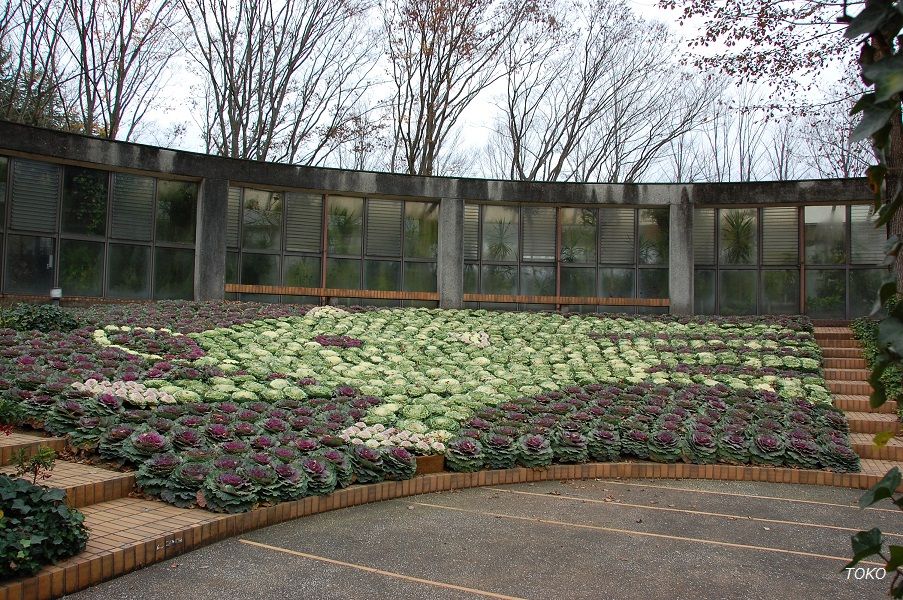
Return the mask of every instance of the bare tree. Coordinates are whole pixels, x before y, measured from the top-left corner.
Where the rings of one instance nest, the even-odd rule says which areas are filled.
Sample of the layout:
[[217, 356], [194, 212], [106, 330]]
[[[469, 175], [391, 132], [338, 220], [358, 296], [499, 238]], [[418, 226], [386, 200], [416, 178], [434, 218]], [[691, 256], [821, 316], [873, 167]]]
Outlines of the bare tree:
[[65, 14], [61, 2], [50, 0], [23, 0], [15, 3], [9, 0], [4, 2], [0, 11], [0, 118], [33, 125], [60, 128], [69, 128], [69, 103], [65, 94], [65, 85], [68, 77], [62, 50], [62, 24]]
[[565, 26], [560, 20], [557, 35], [544, 37], [539, 35], [512, 36], [507, 48], [507, 91], [495, 137], [493, 153], [503, 164], [497, 175], [520, 179], [626, 182], [639, 180], [666, 153], [670, 143], [704, 123], [707, 108], [719, 94], [721, 86], [681, 72], [677, 64], [665, 58], [676, 50], [676, 43], [665, 25], [637, 17], [621, 0], [595, 0], [577, 3], [564, 11], [573, 20]]
[[766, 157], [766, 134], [768, 130], [767, 115], [758, 104], [759, 92], [754, 88], [745, 84], [737, 87], [730, 96], [726, 96], [712, 107], [709, 122], [700, 135], [704, 156], [702, 174], [705, 181], [753, 181], [760, 177]]
[[366, 0], [181, 0], [187, 18], [193, 29], [194, 39], [189, 51], [204, 79], [203, 133], [207, 151], [232, 157], [320, 164], [345, 140], [342, 134], [359, 116], [356, 110], [370, 84], [368, 78], [373, 62], [368, 60], [373, 44], [365, 35]]
[[766, 178], [774, 180], [790, 180], [798, 178], [801, 172], [801, 163], [800, 159], [802, 153], [799, 121], [788, 114], [782, 119], [772, 122], [768, 133], [769, 137], [765, 149], [766, 159], [770, 168]]
[[542, 11], [535, 0], [382, 0], [381, 5], [391, 80], [391, 99], [394, 139], [391, 161], [393, 169], [412, 174], [431, 175], [436, 173], [438, 163], [451, 134], [464, 111], [481, 92], [504, 75], [503, 50], [506, 41], [525, 20], [542, 18]]
[[166, 81], [164, 74], [170, 60], [179, 48], [173, 29], [179, 15], [179, 0], [107, 0], [103, 2], [80, 0], [64, 0], [68, 21], [76, 35], [64, 38], [77, 72], [76, 84], [83, 131], [111, 139], [130, 139], [154, 102]]

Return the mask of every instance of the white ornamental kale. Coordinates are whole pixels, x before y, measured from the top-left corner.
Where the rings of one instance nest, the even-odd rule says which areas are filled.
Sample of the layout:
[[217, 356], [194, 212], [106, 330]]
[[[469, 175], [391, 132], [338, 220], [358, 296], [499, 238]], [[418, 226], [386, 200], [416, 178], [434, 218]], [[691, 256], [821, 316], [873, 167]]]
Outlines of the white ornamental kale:
[[70, 385], [78, 391], [89, 393], [96, 397], [106, 394], [117, 396], [127, 403], [137, 407], [145, 407], [160, 404], [174, 404], [178, 401], [173, 394], [160, 390], [147, 387], [143, 384], [133, 381], [118, 381], [112, 382], [104, 380], [100, 381], [93, 379], [89, 379], [83, 383], [75, 382]]

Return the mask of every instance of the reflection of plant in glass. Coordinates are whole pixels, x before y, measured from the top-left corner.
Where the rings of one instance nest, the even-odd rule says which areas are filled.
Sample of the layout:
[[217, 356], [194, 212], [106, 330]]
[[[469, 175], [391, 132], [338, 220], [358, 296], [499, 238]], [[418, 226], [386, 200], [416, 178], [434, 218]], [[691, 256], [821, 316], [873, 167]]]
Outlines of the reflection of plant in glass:
[[765, 311], [771, 313], [775, 312], [782, 313], [799, 313], [799, 275], [797, 271], [785, 270], [763, 271], [763, 302]]
[[319, 276], [319, 265], [314, 262], [320, 259], [314, 259], [302, 258], [296, 261], [290, 262], [287, 257], [284, 277], [285, 285], [305, 287], [319, 287], [320, 283]]
[[329, 210], [328, 231], [328, 250], [330, 254], [345, 255], [355, 255], [360, 254], [360, 233], [362, 222], [362, 216], [358, 210], [350, 210], [343, 206], [332, 205]]
[[482, 288], [483, 293], [498, 294], [511, 294], [516, 293], [517, 273], [516, 267], [512, 266], [492, 266], [484, 269]]
[[415, 206], [421, 204], [426, 206], [425, 210], [419, 211], [410, 210], [406, 212], [404, 220], [404, 235], [405, 253], [407, 257], [428, 258], [436, 258], [438, 249], [438, 203], [414, 203]]
[[244, 245], [249, 248], [266, 249], [279, 249], [281, 240], [282, 215], [283, 211], [282, 194], [252, 190], [246, 190], [245, 195], [244, 220]]
[[641, 215], [643, 220], [652, 222], [645, 224], [641, 219], [639, 253], [640, 264], [663, 264], [668, 262], [669, 252], [669, 209], [644, 209]]
[[81, 242], [70, 240], [64, 240], [62, 245], [60, 263], [60, 285], [64, 291], [70, 295], [100, 295], [101, 291], [100, 279], [102, 268], [102, 245], [90, 242]]
[[571, 223], [562, 223], [561, 244], [561, 261], [586, 263], [593, 262], [595, 255], [596, 223], [596, 212], [591, 209], [563, 209], [567, 210], [578, 210], [580, 215]]
[[505, 260], [509, 258], [514, 259], [513, 245], [509, 243], [513, 235], [516, 239], [517, 231], [512, 221], [495, 221], [497, 222], [488, 223], [483, 235], [486, 237], [487, 259], [497, 261]]
[[193, 243], [195, 238], [195, 221], [197, 185], [191, 182], [169, 181], [160, 180], [157, 185], [157, 234], [158, 240], [165, 241]]
[[824, 270], [820, 271], [810, 271], [807, 283], [808, 290], [806, 303], [807, 313], [811, 316], [818, 317], [843, 316], [845, 309], [845, 297], [846, 293], [845, 274], [844, 270]]
[[[63, 216], [63, 229], [68, 232], [101, 235], [105, 233], [106, 208], [107, 200], [107, 173], [93, 170], [68, 167], [64, 202], [65, 212]], [[77, 175], [67, 177], [72, 174], [72, 168]]]
[[555, 272], [553, 268], [542, 267], [522, 268], [521, 293], [531, 295], [554, 295], [555, 291]]
[[113, 245], [110, 250], [109, 285], [111, 292], [118, 296], [133, 297], [143, 296], [147, 295], [148, 267], [148, 248], [140, 246], [119, 246]]
[[753, 260], [756, 230], [754, 217], [747, 210], [725, 210], [722, 216], [721, 230], [722, 258], [726, 264], [750, 264]]

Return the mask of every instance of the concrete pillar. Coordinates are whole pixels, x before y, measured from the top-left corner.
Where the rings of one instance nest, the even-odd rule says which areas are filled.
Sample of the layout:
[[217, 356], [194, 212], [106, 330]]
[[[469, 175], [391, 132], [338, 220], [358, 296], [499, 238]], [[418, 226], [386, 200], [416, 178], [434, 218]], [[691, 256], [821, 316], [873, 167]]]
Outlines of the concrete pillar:
[[674, 198], [670, 206], [669, 245], [669, 284], [670, 310], [671, 314], [692, 315], [694, 310], [694, 259], [693, 236], [693, 207], [686, 187], [681, 189], [679, 198]]
[[194, 287], [194, 300], [222, 300], [224, 296], [226, 261], [226, 236], [229, 182], [225, 179], [204, 179], [200, 187], [197, 212]]
[[437, 288], [440, 298], [440, 308], [463, 308], [464, 250], [464, 200], [459, 198], [440, 198], [437, 277]]

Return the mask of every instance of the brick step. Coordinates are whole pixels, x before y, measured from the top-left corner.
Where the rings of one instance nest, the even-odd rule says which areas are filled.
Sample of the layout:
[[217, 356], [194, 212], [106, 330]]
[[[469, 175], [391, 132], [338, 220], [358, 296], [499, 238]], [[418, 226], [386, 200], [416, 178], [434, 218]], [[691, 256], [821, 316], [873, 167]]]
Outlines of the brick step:
[[[65, 490], [70, 505], [78, 508], [127, 497], [133, 490], [135, 486], [135, 478], [133, 473], [126, 473], [108, 470], [89, 465], [61, 460], [57, 460], [49, 478], [41, 480], [37, 483], [51, 487]], [[11, 475], [16, 471], [14, 467], [0, 468], [0, 473]]]
[[58, 452], [64, 451], [66, 444], [66, 439], [61, 437], [49, 437], [35, 434], [16, 431], [9, 435], [0, 434], [0, 466], [5, 466], [13, 464], [13, 456], [21, 450], [25, 450], [26, 455], [30, 456], [41, 446], [47, 446]]
[[822, 356], [826, 359], [837, 359], [841, 358], [848, 359], [862, 359], [861, 348], [834, 348], [822, 347]]
[[872, 391], [871, 385], [864, 381], [849, 381], [827, 380], [828, 390], [835, 394], [862, 395], [870, 395]]
[[831, 369], [864, 369], [868, 372], [867, 362], [862, 358], [851, 358], [825, 358], [823, 362], [826, 370]]
[[826, 380], [832, 380], [856, 382], [862, 382], [867, 381], [870, 374], [869, 370], [865, 368], [831, 368], [829, 369], [825, 369], [824, 376]]
[[869, 397], [865, 395], [857, 395], [835, 394], [833, 404], [838, 408], [844, 411], [856, 412], [892, 414], [897, 414], [897, 402], [893, 401], [887, 401], [880, 407], [876, 409], [872, 408], [869, 401]]
[[827, 340], [841, 340], [854, 339], [853, 331], [848, 328], [815, 328], [814, 336], [818, 341]]
[[848, 339], [838, 339], [816, 340], [823, 349], [830, 348], [862, 348], [857, 339], [850, 338]]
[[873, 434], [863, 433], [851, 433], [850, 438], [853, 449], [859, 454], [861, 458], [867, 459], [890, 460], [903, 462], [903, 439], [897, 437], [890, 440], [885, 446], [879, 447], [874, 444], [873, 439]]
[[[871, 459], [863, 458], [861, 462], [861, 474], [883, 477], [891, 468], [896, 467], [903, 469], [903, 465], [900, 461], [880, 459]], [[898, 488], [898, 492], [903, 491], [903, 485]]]
[[851, 433], [870, 433], [872, 434], [887, 431], [893, 431], [897, 433], [901, 431], [901, 424], [897, 416], [892, 414], [868, 413], [864, 412], [847, 412], [846, 417], [849, 423]]

